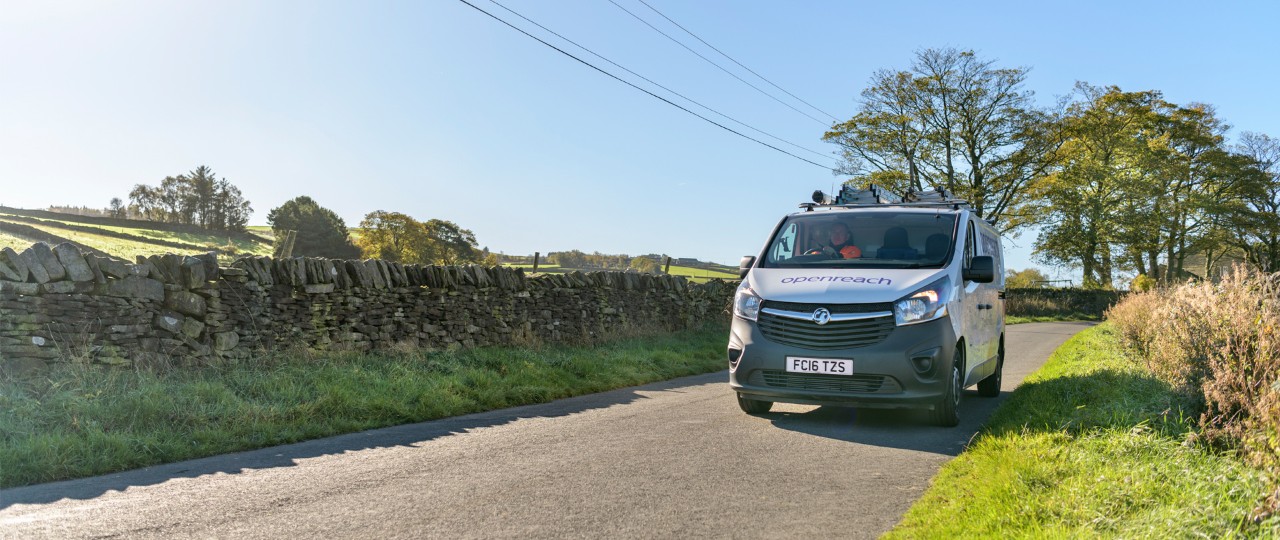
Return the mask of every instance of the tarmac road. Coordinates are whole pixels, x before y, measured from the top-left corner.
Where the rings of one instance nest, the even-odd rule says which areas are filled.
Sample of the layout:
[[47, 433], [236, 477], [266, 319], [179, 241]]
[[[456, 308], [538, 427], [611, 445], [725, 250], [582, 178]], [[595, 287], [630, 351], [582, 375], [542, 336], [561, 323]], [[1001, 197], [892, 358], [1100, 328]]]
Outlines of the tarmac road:
[[891, 528], [928, 485], [939, 466], [959, 453], [998, 404], [1063, 341], [1090, 323], [1036, 323], [1008, 327], [1004, 389], [1000, 398], [984, 399], [967, 390], [961, 405], [962, 424], [955, 429], [931, 426], [924, 412], [779, 405], [768, 415], [753, 417], [739, 411], [723, 372], [570, 399], [179, 463], [100, 477], [0, 491], [0, 538], [209, 537], [213, 538], [630, 537], [653, 538], [688, 537], [875, 537]]

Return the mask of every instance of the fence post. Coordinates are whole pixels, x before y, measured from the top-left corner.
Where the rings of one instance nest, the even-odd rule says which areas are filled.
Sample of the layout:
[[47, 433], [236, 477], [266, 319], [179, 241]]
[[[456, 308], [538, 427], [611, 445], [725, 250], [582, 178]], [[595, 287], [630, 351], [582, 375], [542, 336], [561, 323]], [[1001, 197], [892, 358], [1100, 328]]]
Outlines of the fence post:
[[535, 252], [533, 259], [533, 265], [531, 273], [536, 273], [538, 268], [540, 252]]
[[665, 260], [664, 270], [664, 274], [669, 275], [670, 275], [669, 270], [671, 262], [671, 257], [667, 256]]

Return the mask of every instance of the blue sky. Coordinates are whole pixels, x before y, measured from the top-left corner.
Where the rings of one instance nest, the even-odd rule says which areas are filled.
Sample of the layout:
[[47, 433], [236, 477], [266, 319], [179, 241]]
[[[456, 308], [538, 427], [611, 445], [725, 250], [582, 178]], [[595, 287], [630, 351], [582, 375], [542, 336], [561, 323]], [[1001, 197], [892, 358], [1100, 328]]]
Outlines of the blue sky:
[[[267, 211], [293, 197], [307, 194], [354, 225], [373, 209], [450, 220], [474, 231], [481, 245], [513, 255], [571, 249], [629, 254], [658, 253], [734, 264], [741, 255], [757, 252], [774, 223], [816, 188], [828, 189], [843, 177], [735, 136], [573, 61], [455, 0], [412, 2], [225, 1], [193, 2], [7, 1], [0, 18], [0, 204], [31, 208], [60, 204], [105, 207], [110, 198], [205, 164], [240, 188], [255, 207], [253, 224], [265, 224]], [[1234, 129], [1280, 136], [1280, 107], [1277, 103], [1280, 2], [1081, 2], [756, 2], [647, 0], [652, 6], [781, 87], [842, 120], [854, 114], [859, 92], [877, 68], [905, 69], [917, 49], [950, 46], [973, 50], [1002, 66], [1030, 66], [1027, 87], [1047, 106], [1080, 81], [1132, 90], [1158, 89], [1173, 103], [1210, 102]], [[825, 155], [834, 149], [819, 141], [825, 125], [794, 112], [694, 56], [606, 0], [503, 0], [503, 4], [625, 67], [765, 132]], [[733, 65], [634, 0], [614, 0], [757, 86], [825, 121], [830, 120]], [[473, 3], [630, 80], [636, 79], [540, 31], [487, 0]], [[1030, 266], [1031, 234], [1007, 242], [1010, 269]]]

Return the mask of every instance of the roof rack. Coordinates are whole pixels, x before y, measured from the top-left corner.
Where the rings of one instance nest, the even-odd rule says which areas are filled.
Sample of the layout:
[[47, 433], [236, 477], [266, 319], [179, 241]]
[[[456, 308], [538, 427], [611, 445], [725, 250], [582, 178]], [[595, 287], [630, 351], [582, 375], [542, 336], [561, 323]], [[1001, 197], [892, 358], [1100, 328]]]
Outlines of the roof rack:
[[803, 203], [799, 206], [807, 211], [811, 211], [819, 207], [903, 206], [951, 206], [958, 210], [962, 207], [970, 207], [966, 200], [954, 198], [953, 194], [942, 188], [918, 192], [910, 190], [902, 196], [871, 183], [866, 189], [858, 189], [848, 185], [843, 186], [839, 194], [833, 198], [820, 190], [813, 191], [812, 203]]

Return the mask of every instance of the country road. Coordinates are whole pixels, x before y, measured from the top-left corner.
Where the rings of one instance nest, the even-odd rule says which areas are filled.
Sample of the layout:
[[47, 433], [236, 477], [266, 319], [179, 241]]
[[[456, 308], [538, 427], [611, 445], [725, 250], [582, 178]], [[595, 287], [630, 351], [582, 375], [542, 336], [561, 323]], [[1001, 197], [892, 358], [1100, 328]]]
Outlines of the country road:
[[752, 418], [739, 410], [722, 372], [553, 402], [367, 432], [81, 480], [0, 491], [0, 538], [198, 538], [649, 537], [875, 537], [891, 528], [926, 488], [939, 466], [959, 453], [996, 406], [1063, 341], [1091, 323], [1037, 323], [1009, 327], [1003, 392], [1000, 398], [985, 399], [968, 390], [961, 405], [962, 424], [955, 429], [931, 426], [925, 413], [777, 405], [770, 414]]

